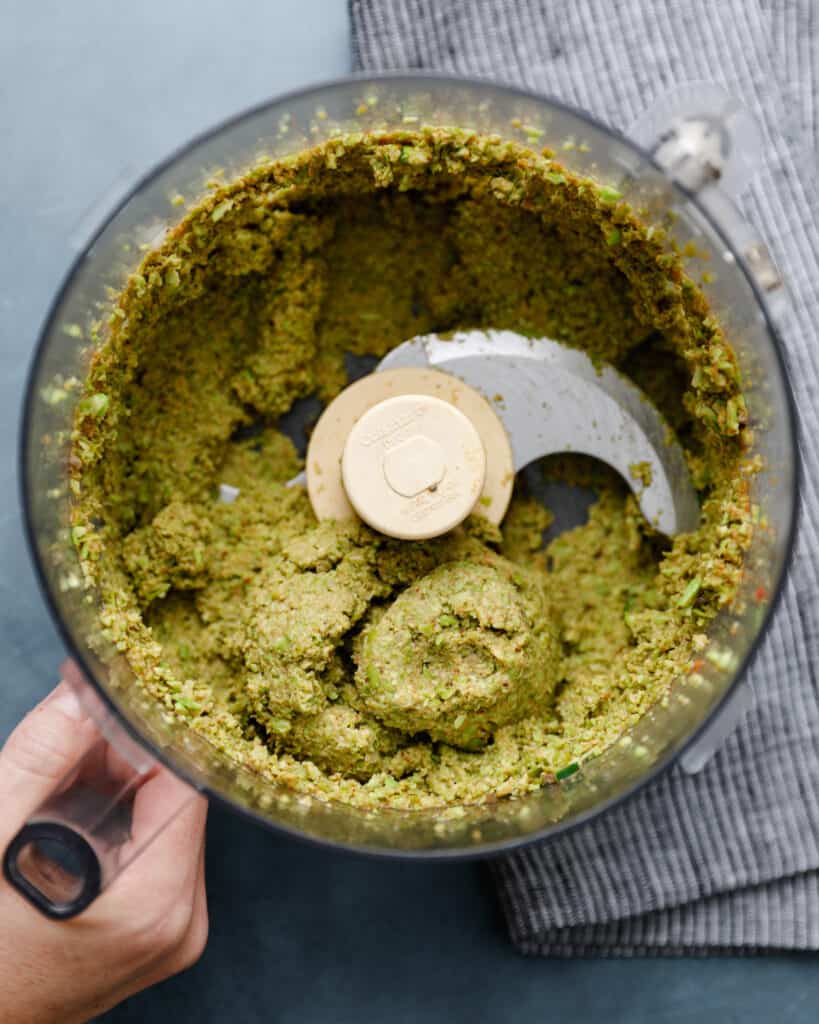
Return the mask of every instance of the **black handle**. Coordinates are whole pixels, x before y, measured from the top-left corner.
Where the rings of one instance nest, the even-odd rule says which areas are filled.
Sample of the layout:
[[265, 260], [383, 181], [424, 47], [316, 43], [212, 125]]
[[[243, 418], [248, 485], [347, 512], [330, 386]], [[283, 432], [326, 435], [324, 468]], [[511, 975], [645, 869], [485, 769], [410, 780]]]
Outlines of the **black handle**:
[[137, 830], [133, 835], [135, 801], [142, 786], [150, 781], [157, 769], [155, 757], [134, 740], [101, 704], [87, 684], [75, 683], [100, 732], [99, 738], [66, 773], [15, 836], [3, 854], [3, 872], [8, 882], [42, 913], [54, 920], [70, 919], [83, 912], [196, 796], [196, 790], [179, 779], [174, 797], [163, 799], [164, 816], [158, 822], [153, 816], [147, 826], [136, 822]]
[[74, 917], [83, 911], [100, 894], [102, 879], [101, 865], [91, 845], [79, 832], [60, 822], [42, 821], [26, 824], [7, 847], [3, 860], [3, 870], [6, 878], [32, 905], [49, 918], [63, 920]]

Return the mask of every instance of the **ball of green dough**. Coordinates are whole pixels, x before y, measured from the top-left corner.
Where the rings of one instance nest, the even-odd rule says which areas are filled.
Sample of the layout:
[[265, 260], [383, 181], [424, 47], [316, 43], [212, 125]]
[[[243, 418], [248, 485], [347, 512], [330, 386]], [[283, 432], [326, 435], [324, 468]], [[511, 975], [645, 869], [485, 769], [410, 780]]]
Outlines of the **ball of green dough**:
[[548, 703], [558, 678], [560, 661], [559, 640], [542, 587], [533, 576], [498, 556], [484, 563], [453, 562], [442, 565], [408, 587], [365, 631], [356, 649], [356, 684], [362, 708], [386, 725], [410, 734], [427, 733], [430, 737], [470, 751], [484, 747], [498, 727], [542, 709]]

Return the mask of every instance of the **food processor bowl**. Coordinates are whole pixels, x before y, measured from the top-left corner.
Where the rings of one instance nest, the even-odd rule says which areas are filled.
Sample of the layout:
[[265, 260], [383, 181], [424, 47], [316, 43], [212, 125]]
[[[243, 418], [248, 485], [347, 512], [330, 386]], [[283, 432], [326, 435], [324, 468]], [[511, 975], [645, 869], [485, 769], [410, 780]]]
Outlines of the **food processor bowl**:
[[[703, 181], [700, 195], [674, 182], [647, 150], [560, 102], [497, 84], [438, 75], [404, 73], [377, 77], [355, 77], [295, 92], [236, 117], [187, 144], [134, 187], [82, 250], [56, 298], [42, 330], [25, 396], [21, 454], [22, 481], [28, 538], [44, 595], [66, 644], [94, 687], [93, 712], [108, 740], [124, 751], [138, 773], [158, 759], [195, 788], [260, 824], [327, 845], [396, 857], [433, 858], [484, 856], [559, 834], [597, 815], [635, 792], [689, 749], [688, 768], [702, 764], [727, 726], [726, 708], [742, 706], [742, 679], [775, 606], [792, 548], [797, 500], [797, 453], [794, 410], [781, 348], [761, 290], [752, 270], [751, 232], [720, 193], [718, 175]], [[73, 490], [67, 473], [74, 411], [93, 350], [90, 323], [101, 320], [127, 275], [184, 212], [179, 200], [194, 204], [207, 190], [209, 180], [226, 181], [259, 162], [292, 154], [341, 133], [423, 126], [457, 126], [511, 138], [538, 151], [547, 144], [571, 170], [614, 186], [650, 220], [665, 223], [683, 251], [696, 251], [690, 271], [709, 269], [712, 282], [702, 286], [738, 357], [761, 471], [752, 482], [752, 500], [760, 510], [740, 592], [733, 603], [708, 628], [708, 645], [694, 671], [676, 681], [664, 698], [603, 754], [584, 762], [577, 773], [525, 797], [437, 810], [367, 810], [314, 798], [271, 783], [227, 758], [198, 734], [171, 718], [136, 685], [126, 658], [106, 643], [98, 620], [98, 595], [86, 589], [68, 523]], [[66, 835], [79, 833], [91, 850], [80, 854], [101, 864], [101, 875], [79, 902], [65, 898], [40, 907], [55, 916], [71, 916], [123, 868], [101, 848], [112, 841], [105, 827], [85, 828], [57, 801], [56, 811], [41, 810], [28, 827], [55, 821]], [[6, 856], [6, 873], [20, 869], [17, 861]], [[712, 214], [717, 209], [730, 211], [718, 224]]]

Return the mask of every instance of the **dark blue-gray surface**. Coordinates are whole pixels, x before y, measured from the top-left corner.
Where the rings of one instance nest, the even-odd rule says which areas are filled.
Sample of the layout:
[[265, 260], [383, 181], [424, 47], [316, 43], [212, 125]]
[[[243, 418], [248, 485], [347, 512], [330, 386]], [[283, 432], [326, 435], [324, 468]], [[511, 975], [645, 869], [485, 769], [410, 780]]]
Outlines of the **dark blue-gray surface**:
[[[511, 950], [500, 925], [488, 876], [480, 865], [414, 866], [361, 860], [286, 842], [219, 812], [212, 817], [207, 851], [213, 938], [198, 967], [113, 1011], [105, 1021], [244, 1022], [450, 1022], [551, 1020], [649, 1022], [814, 1022], [819, 1008], [819, 972], [815, 957], [774, 957], [757, 960], [552, 961], [522, 959]], [[344, 0], [235, 0], [231, 3], [144, 0], [138, 5], [40, 0], [29, 5], [0, 3], [0, 122], [3, 126], [0, 190], [0, 569], [0, 650], [3, 692], [0, 704], [0, 737], [52, 685], [62, 650], [38, 595], [23, 544], [16, 497], [15, 456], [19, 399], [38, 324], [71, 256], [70, 240], [111, 186], [136, 176], [184, 139], [234, 111], [285, 89], [345, 72], [349, 62]]]

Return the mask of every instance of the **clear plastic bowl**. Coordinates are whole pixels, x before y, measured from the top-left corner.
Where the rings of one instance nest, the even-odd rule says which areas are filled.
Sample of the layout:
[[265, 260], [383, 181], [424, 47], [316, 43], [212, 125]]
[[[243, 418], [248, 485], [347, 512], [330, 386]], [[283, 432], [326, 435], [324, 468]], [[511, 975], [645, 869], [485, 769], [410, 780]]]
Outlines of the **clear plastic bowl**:
[[[112, 714], [132, 737], [194, 786], [262, 824], [323, 843], [396, 856], [429, 857], [483, 855], [562, 832], [618, 803], [670, 765], [708, 722], [739, 683], [770, 618], [791, 551], [797, 500], [797, 464], [794, 411], [780, 346], [756, 285], [719, 227], [692, 197], [669, 181], [645, 152], [584, 114], [550, 99], [489, 83], [442, 76], [402, 74], [375, 78], [351, 78], [290, 94], [234, 118], [183, 147], [137, 185], [100, 228], [69, 272], [42, 331], [26, 393], [21, 452], [25, 512], [32, 554], [49, 605], [65, 640]], [[537, 149], [549, 143], [572, 170], [618, 184], [635, 207], [648, 207], [656, 216], [675, 210], [674, 234], [682, 245], [691, 240], [710, 253], [710, 267], [719, 270], [707, 291], [739, 358], [763, 470], [754, 483], [753, 500], [759, 504], [769, 528], [758, 531], [748, 556], [744, 584], [734, 607], [711, 625], [703, 671], [678, 680], [664, 699], [604, 754], [585, 763], [576, 775], [523, 798], [462, 807], [445, 815], [435, 811], [367, 811], [314, 799], [274, 785], [232, 762], [189, 729], [170, 722], [135, 688], [127, 662], [112, 649], [103, 658], [92, 652], [88, 638], [99, 637], [95, 599], [80, 587], [80, 570], [68, 536], [69, 488], [65, 470], [76, 390], [55, 404], [53, 389], [70, 377], [84, 378], [89, 357], [88, 326], [143, 255], [182, 214], [171, 198], [202, 196], [208, 176], [222, 168], [226, 180], [263, 159], [281, 156], [321, 142], [339, 131], [390, 128], [417, 124], [457, 125], [516, 139]]]

